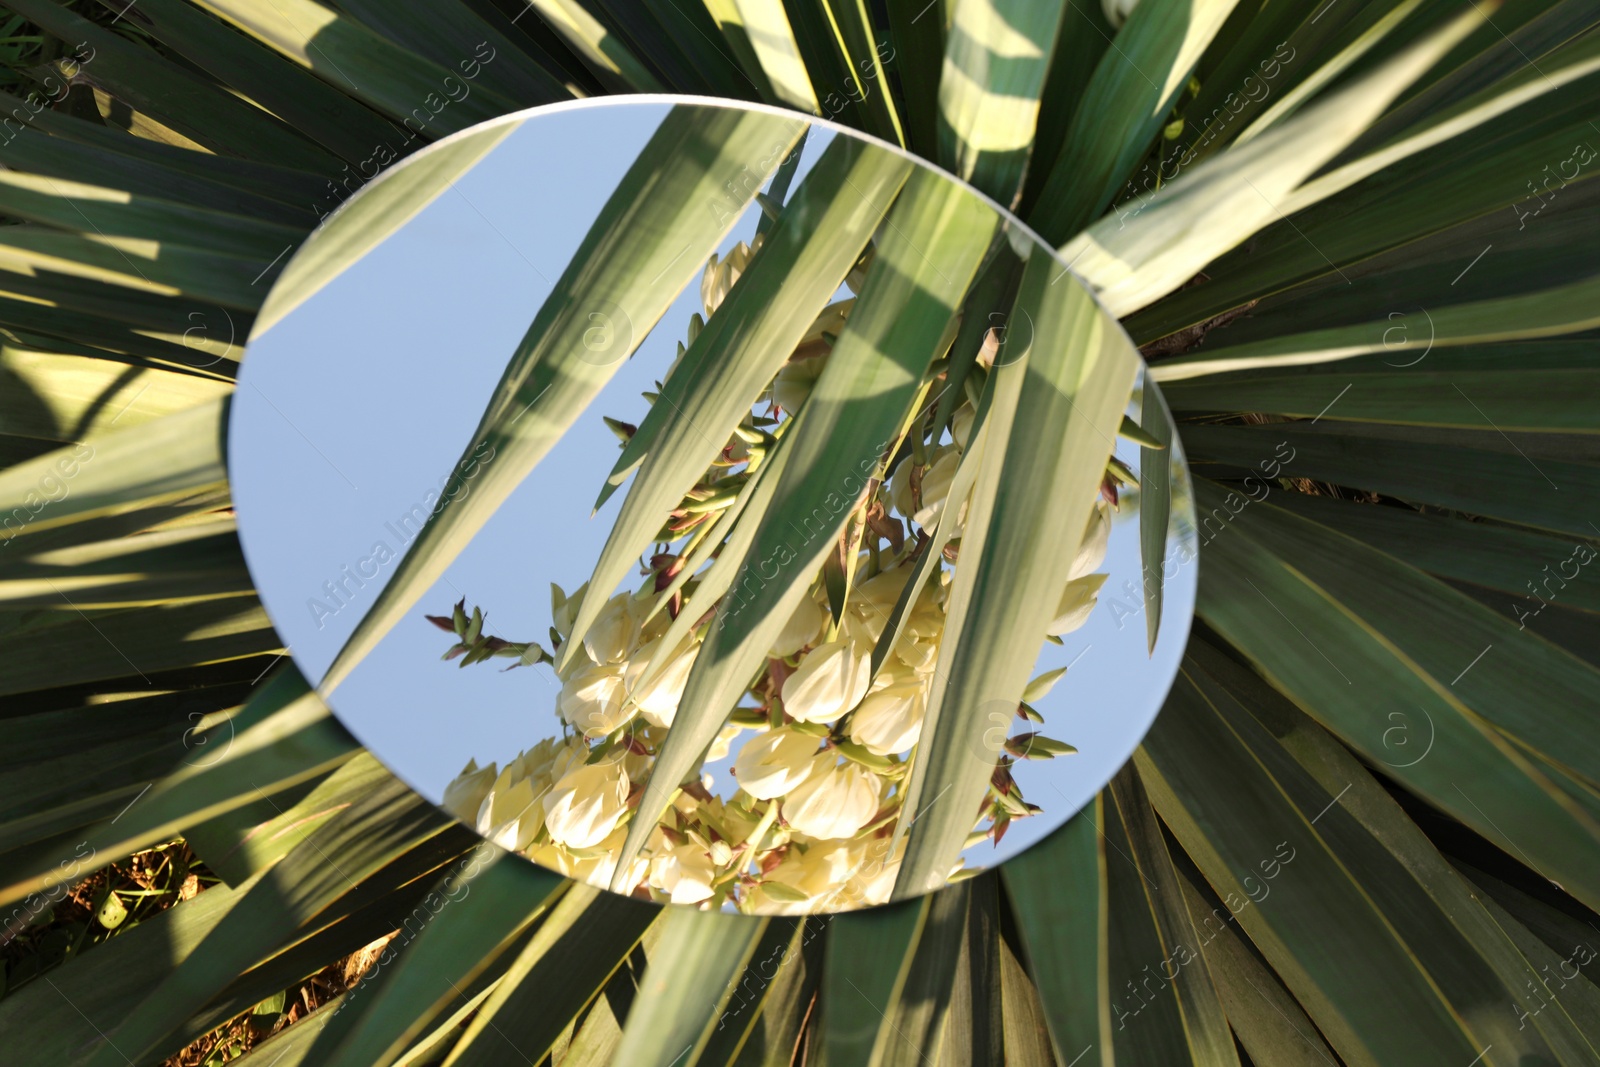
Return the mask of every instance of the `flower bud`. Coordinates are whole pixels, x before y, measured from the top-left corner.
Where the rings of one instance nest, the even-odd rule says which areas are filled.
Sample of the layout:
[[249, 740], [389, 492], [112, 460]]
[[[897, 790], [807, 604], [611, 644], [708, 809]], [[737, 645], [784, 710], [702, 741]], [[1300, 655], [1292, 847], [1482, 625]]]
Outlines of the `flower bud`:
[[914, 456], [908, 456], [897, 466], [890, 480], [890, 496], [896, 510], [924, 529], [930, 529], [943, 513], [945, 502], [961, 457], [959, 449], [952, 445], [942, 445], [932, 450], [928, 457], [928, 462], [921, 474], [918, 493], [921, 503], [919, 507], [913, 497], [910, 476], [914, 463]]
[[971, 431], [975, 418], [975, 411], [970, 403], [965, 402], [952, 413], [950, 426], [951, 434], [960, 449], [965, 452], [969, 445]]
[[639, 634], [639, 621], [629, 595], [624, 592], [610, 599], [583, 636], [583, 645], [590, 658], [597, 664], [617, 663], [626, 658], [637, 645]]
[[880, 805], [880, 780], [873, 772], [852, 761], [837, 763], [835, 753], [825, 752], [813, 757], [811, 771], [805, 781], [790, 791], [783, 801], [781, 813], [793, 831], [815, 838], [826, 840], [852, 837], [872, 820]]
[[627, 697], [651, 725], [662, 727], [670, 726], [675, 716], [686, 682], [699, 651], [698, 643], [688, 643], [649, 680], [641, 684], [646, 669], [660, 647], [660, 637], [642, 646], [632, 658], [626, 670]]
[[1069, 580], [1080, 578], [1096, 570], [1104, 561], [1108, 546], [1110, 527], [1110, 505], [1104, 498], [1098, 498], [1089, 519], [1084, 536], [1068, 575]]
[[811, 760], [817, 749], [817, 739], [787, 727], [780, 727], [759, 735], [744, 744], [735, 759], [733, 770], [741, 789], [757, 799], [769, 800], [787, 793], [806, 778], [812, 771]]
[[1051, 636], [1061, 636], [1077, 629], [1086, 622], [1097, 602], [1097, 593], [1108, 576], [1104, 574], [1091, 574], [1068, 582], [1057, 610], [1056, 617], [1049, 625], [1046, 632]]
[[926, 689], [921, 680], [893, 684], [865, 697], [850, 719], [850, 739], [876, 754], [885, 756], [905, 751], [915, 744], [920, 734], [926, 705]]
[[626, 810], [629, 782], [626, 774], [618, 762], [602, 762], [577, 767], [558, 780], [544, 799], [545, 823], [553, 840], [570, 848], [589, 848], [599, 843], [611, 833]]
[[819, 645], [804, 657], [796, 671], [785, 680], [782, 691], [783, 709], [795, 719], [808, 722], [832, 722], [855, 706], [866, 693], [870, 679], [870, 646], [859, 647], [848, 638]]
[[826, 611], [810, 595], [803, 597], [783, 629], [775, 639], [769, 654], [777, 658], [786, 658], [797, 653], [803, 648], [815, 642], [821, 635], [828, 617]]
[[478, 833], [498, 845], [511, 851], [518, 851], [532, 841], [541, 825], [542, 816], [532, 782], [525, 778], [513, 780], [508, 767], [496, 781], [495, 787], [486, 794], [477, 814], [476, 827]]
[[441, 806], [460, 820], [471, 823], [475, 822], [477, 813], [498, 775], [496, 764], [492, 762], [482, 768], [478, 767], [475, 760], [469, 759], [468, 763], [456, 778], [445, 787]]
[[624, 700], [625, 689], [623, 672], [620, 667], [608, 665], [588, 665], [577, 670], [565, 681], [557, 698], [557, 709], [562, 718], [581, 732], [586, 739], [594, 740], [609, 735], [633, 717], [637, 708]]
[[1101, 0], [1102, 9], [1107, 21], [1113, 29], [1120, 29], [1125, 23], [1137, 4], [1138, 0]]
[[785, 363], [776, 376], [772, 386], [772, 398], [774, 403], [785, 412], [798, 412], [825, 368], [829, 357], [827, 353]]
[[709, 899], [713, 894], [711, 883], [716, 874], [714, 865], [703, 849], [693, 843], [678, 846], [653, 858], [650, 868], [650, 884], [669, 895], [674, 904], [691, 904]]

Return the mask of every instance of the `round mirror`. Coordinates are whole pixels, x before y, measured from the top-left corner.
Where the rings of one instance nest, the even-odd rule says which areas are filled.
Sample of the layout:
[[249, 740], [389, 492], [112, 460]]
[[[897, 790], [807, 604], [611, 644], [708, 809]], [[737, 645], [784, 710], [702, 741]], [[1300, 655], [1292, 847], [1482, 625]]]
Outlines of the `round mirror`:
[[754, 913], [837, 911], [917, 895], [1004, 861], [1077, 813], [1128, 758], [1158, 711], [1178, 668], [1196, 593], [1195, 536], [1187, 475], [1165, 408], [1129, 339], [1051, 249], [991, 200], [892, 146], [788, 111], [704, 100], [630, 97], [524, 111], [437, 143], [351, 194], [296, 253], [257, 320], [230, 415], [229, 463], [244, 551], [261, 596], [296, 663], [345, 725], [398, 776], [484, 836], [560, 873], [645, 899]]

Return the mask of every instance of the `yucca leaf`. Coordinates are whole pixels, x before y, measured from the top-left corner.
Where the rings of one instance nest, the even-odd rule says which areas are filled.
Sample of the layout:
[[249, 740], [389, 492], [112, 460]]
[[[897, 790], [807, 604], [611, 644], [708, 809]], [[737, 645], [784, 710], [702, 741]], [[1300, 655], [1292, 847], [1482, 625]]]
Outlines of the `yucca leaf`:
[[989, 784], [997, 751], [984, 747], [983, 736], [994, 708], [1016, 708], [1030, 676], [1046, 629], [1058, 606], [1072, 557], [1060, 551], [1059, 530], [1083, 530], [1138, 368], [1136, 351], [1080, 285], [1053, 286], [1062, 271], [1052, 258], [1035, 254], [1026, 267], [1016, 303], [1035, 331], [1023, 362], [1001, 369], [989, 387], [1015, 391], [1015, 413], [1007, 425], [997, 420], [1006, 396], [999, 392], [989, 414], [991, 438], [971, 503], [947, 613], [947, 623], [917, 754], [908, 779], [905, 809], [920, 824], [910, 837], [894, 890], [897, 897], [926, 892], [944, 883], [961, 850]]
[[1116, 858], [1108, 863], [1108, 890], [1111, 900], [1110, 923], [1112, 1011], [1116, 1024], [1112, 1035], [1117, 1063], [1138, 1065], [1176, 1062], [1237, 1067], [1239, 1062], [1212, 978], [1197, 945], [1195, 931], [1158, 822], [1134, 767], [1125, 765], [1108, 787], [1112, 802], [1106, 809], [1105, 834]]
[[335, 158], [260, 107], [227, 93], [223, 88], [51, 0], [16, 0], [10, 9], [63, 40], [74, 42], [74, 54], [89, 56], [94, 84], [132, 109], [149, 113], [165, 126], [214, 152], [293, 167], [331, 176], [339, 170]]
[[[1323, 795], [1309, 810], [1249, 754], [1232, 732], [1214, 728], [1218, 714], [1189, 679], [1182, 676], [1135, 760], [1161, 818], [1225, 903], [1198, 922], [1195, 933], [1203, 949], [1211, 929], [1236, 922], [1264, 955], [1347, 1064], [1374, 1064], [1420, 1057], [1471, 1058], [1482, 1053], [1396, 930], [1320, 836], [1312, 821], [1334, 797]], [[1341, 966], [1335, 955], [1307, 950], [1308, 944], [1326, 944], [1330, 936], [1371, 965], [1355, 970]]]
[[67, 611], [130, 607], [155, 607], [170, 602], [247, 595], [254, 589], [240, 551], [232, 520], [223, 520], [149, 534], [136, 540], [121, 539], [23, 556], [27, 542], [20, 542], [12, 559], [0, 558], [0, 608], [34, 607]]
[[1139, 530], [1144, 614], [1146, 619], [1148, 649], [1153, 655], [1159, 631], [1166, 574], [1166, 548], [1171, 517], [1173, 462], [1173, 426], [1170, 412], [1160, 389], [1147, 370], [1141, 398], [1141, 419], [1151, 443], [1140, 448]]
[[[317, 76], [180, 0], [154, 0], [139, 6], [137, 20], [141, 28], [176, 52], [219, 79], [356, 168], [365, 161], [371, 169], [375, 151], [391, 142], [398, 150], [401, 140], [392, 124]], [[109, 10], [122, 12], [115, 0], [99, 0]], [[307, 207], [326, 194], [320, 189], [306, 200]]]
[[755, 56], [776, 98], [772, 102], [786, 105], [806, 112], [817, 113], [818, 103], [805, 65], [801, 58], [782, 0], [715, 0], [720, 4], [730, 6], [736, 10]]
[[901, 430], [910, 403], [969, 286], [994, 230], [996, 216], [990, 208], [929, 170], [914, 171], [888, 217], [887, 229], [849, 319], [784, 445], [788, 455], [775, 491], [775, 503], [759, 516], [747, 512], [744, 522], [760, 518], [754, 540], [742, 559], [732, 594], [722, 602], [691, 671], [673, 725], [663, 745], [630, 828], [618, 867], [624, 869], [643, 844], [680, 782], [695, 768], [813, 577]]
[[610, 91], [617, 92], [661, 92], [666, 88], [632, 53], [629, 48], [576, 0], [530, 0], [531, 8], [538, 11]]
[[[402, 124], [409, 133], [424, 131], [433, 139], [514, 110], [518, 102], [485, 85], [462, 82], [457, 69], [436, 64], [392, 42], [347, 15], [312, 0], [277, 0], [268, 8], [241, 0], [197, 0], [197, 5], [264, 43], [291, 61], [317, 74], [320, 78]], [[460, 63], [493, 61], [492, 45], [489, 52], [459, 56]], [[458, 98], [446, 79], [456, 79], [464, 94]], [[404, 137], [397, 129], [394, 140]]]
[[[1419, 504], [1427, 504], [1587, 538], [1595, 534], [1582, 498], [1600, 489], [1600, 465], [1541, 457], [1533, 461], [1523, 446], [1508, 441], [1486, 423], [1482, 431], [1442, 431], [1449, 436], [1438, 440], [1418, 439], [1399, 428], [1372, 424], [1310, 426], [1303, 422], [1287, 426], [1262, 428], [1196, 426], [1185, 433], [1192, 462], [1218, 462], [1248, 469], [1276, 463], [1289, 452], [1295, 476], [1363, 488]], [[1208, 537], [1216, 527], [1200, 520]]]
[[1355, 356], [1335, 366], [1281, 365], [1181, 380], [1168, 385], [1163, 392], [1186, 411], [1248, 410], [1338, 422], [1483, 429], [1484, 414], [1472, 406], [1487, 400], [1495, 426], [1507, 432], [1584, 433], [1600, 431], [1600, 415], [1584, 400], [1600, 376], [1600, 365], [1586, 340], [1554, 340], [1449, 347], [1398, 354]]
[[[1405, 635], [1400, 646], [1343, 603], [1348, 590], [1334, 591], [1301, 569], [1310, 563], [1301, 557], [1291, 566], [1283, 557], [1282, 524], [1304, 520], [1270, 520], [1251, 513], [1272, 510], [1271, 504], [1254, 504], [1207, 543], [1199, 604], [1199, 615], [1246, 654], [1279, 688], [1355, 749], [1386, 766], [1385, 772], [1509, 851], [1527, 858], [1581, 900], [1600, 900], [1600, 873], [1594, 861], [1600, 827], [1532, 766], [1516, 743], [1482, 715], [1497, 714], [1512, 728], [1528, 728], [1502, 709], [1501, 679], [1476, 684], [1473, 675], [1497, 649], [1461, 643], [1446, 663], [1440, 648], [1419, 649], [1416, 622], [1387, 621], [1384, 628]], [[1397, 754], [1390, 743], [1400, 736], [1434, 739], [1425, 758]], [[1350, 546], [1346, 562], [1379, 569], [1384, 561]], [[1475, 640], [1474, 626], [1483, 625], [1476, 613], [1464, 620], [1457, 641]], [[1281, 637], [1285, 618], [1310, 653], [1305, 654]], [[1222, 495], [1202, 486], [1198, 496], [1205, 513]], [[1331, 537], [1320, 540], [1325, 551], [1344, 547]], [[1514, 630], [1522, 646], [1540, 640]], [[1402, 575], [1402, 568], [1388, 567], [1374, 572]], [[1374, 685], [1386, 695], [1376, 699]]]
[[781, 0], [797, 49], [811, 82], [821, 116], [870, 133], [894, 144], [904, 143], [897, 112], [888, 96], [889, 90], [863, 0]]
[[257, 317], [252, 337], [263, 335], [323, 287], [409, 221], [468, 172], [521, 124], [517, 122], [503, 122], [468, 134], [417, 159], [408, 161], [354, 200], [320, 231], [317, 240], [293, 258], [271, 290]]
[[1003, 866], [1001, 876], [1016, 919], [1058, 1062], [1069, 1063], [1098, 1049], [1098, 1055], [1081, 1062], [1110, 1067], [1112, 1060], [1109, 966], [1109, 907], [1105, 837], [1100, 828], [1105, 817], [1105, 793], [1094, 796], [1086, 807], [1044, 839]]
[[820, 999], [824, 1005], [818, 1038], [824, 1061], [832, 1067], [874, 1067], [884, 1061], [892, 1044], [905, 1040], [894, 1033], [887, 1016], [894, 1010], [909, 979], [914, 956], [935, 899], [931, 895], [878, 908], [841, 913], [830, 920]]
[[420, 931], [407, 927], [406, 934], [415, 938], [388, 967], [346, 994], [346, 1002], [359, 1002], [360, 1011], [343, 1013], [323, 1033], [302, 1062], [320, 1066], [352, 1064], [374, 1067], [391, 1064], [445, 1012], [461, 999], [461, 990], [486, 969], [534, 922], [543, 916], [570, 882], [483, 842], [461, 876], [450, 875], [434, 889], [440, 900]]
[[[1275, 130], [1211, 160], [1141, 201], [1135, 211], [1109, 215], [1060, 247], [1062, 255], [1089, 282], [1112, 313], [1124, 316], [1175, 290], [1211, 261], [1283, 215], [1292, 192], [1346, 146], [1411, 83], [1476, 26], [1481, 17], [1474, 10], [1345, 89], [1307, 108]], [[1141, 5], [1134, 19], [1156, 7]]]
[[569, 100], [573, 95], [560, 79], [496, 25], [466, 3], [434, 4], [425, 10], [404, 5], [388, 5], [369, 0], [351, 0], [338, 6], [361, 24], [448, 71], [460, 83], [485, 87], [523, 107]]
[[[1504, 602], [1508, 616], [1521, 624], [1541, 609], [1530, 588], [1546, 584], [1545, 592], [1565, 607], [1600, 614], [1600, 576], [1576, 565], [1573, 541], [1530, 530], [1475, 521], [1462, 517], [1392, 508], [1368, 508], [1330, 497], [1283, 494], [1272, 500], [1277, 506], [1369, 544], [1384, 553], [1445, 580], [1512, 594], [1517, 600]], [[1530, 575], [1528, 562], [1532, 560], [1555, 561], [1542, 563], [1539, 570]], [[1574, 574], [1569, 576], [1559, 564], [1572, 560]]]
[[[761, 1052], [762, 1058], [781, 1058], [793, 1049], [792, 1014], [809, 983], [813, 990], [818, 976], [813, 969], [808, 982], [804, 943], [806, 918], [771, 918], [741, 972], [730, 979], [730, 994], [705, 1047], [696, 1058], [697, 1063], [731, 1065], [748, 1050], [751, 1055]], [[820, 944], [814, 929], [812, 940]], [[790, 1042], [782, 1043], [786, 1033]]]
[[[596, 564], [589, 587], [600, 592], [614, 589], [686, 494], [704, 474], [764, 388], [795, 349], [850, 270], [911, 171], [914, 164], [868, 143], [836, 137], [803, 182], [741, 277], [695, 339], [619, 458], [610, 485], [636, 463], [642, 463]], [[605, 604], [604, 596], [586, 597], [575, 619], [560, 662], [566, 663]]]
[[[398, 780], [392, 779], [337, 815], [248, 888], [229, 913], [161, 984], [152, 989], [141, 1005], [130, 1013], [88, 1060], [89, 1067], [127, 1062], [118, 1046], [144, 1056], [214, 995], [219, 985], [270, 955], [282, 940], [359, 887], [359, 881], [451, 826], [449, 819]], [[329, 854], [339, 856], [338, 864], [328, 863]]]
[[[1342, 794], [1341, 803], [1318, 820], [1319, 831], [1388, 916], [1406, 916], [1403, 935], [1442, 991], [1459, 1005], [1504, 1001], [1538, 1013], [1532, 1031], [1510, 1011], [1468, 1018], [1467, 1025], [1483, 1043], [1511, 1049], [1518, 1058], [1541, 1057], [1564, 1063], [1594, 1054], [1565, 1012], [1542, 1012], [1542, 999], [1530, 995], [1524, 984], [1531, 968], [1511, 937], [1510, 928], [1484, 909], [1467, 881], [1456, 873], [1404, 811], [1349, 751], [1261, 682], [1205, 645], [1197, 646], [1195, 660], [1211, 665], [1206, 674], [1227, 681], [1239, 704], [1218, 699], [1217, 705], [1241, 738], [1282, 783], [1298, 780], [1297, 768], [1318, 781], [1324, 795]], [[1247, 708], [1255, 724], [1240, 715]]]
[[[670, 1067], [683, 1061], [694, 1062], [707, 1043], [732, 992], [734, 982], [747, 965], [770, 919], [683, 908], [669, 908], [661, 918], [662, 934], [652, 951], [613, 1061], [650, 1067]], [[684, 975], [695, 975], [695, 982], [684, 981]]]
[[[764, 180], [805, 128], [803, 121], [765, 114], [682, 106], [672, 109], [607, 202], [513, 356], [445, 492], [453, 506], [433, 513], [319, 685], [330, 692], [429, 588], [606, 384], [736, 221], [743, 201], [722, 212], [706, 210], [706, 203], [722, 204], [733, 194], [723, 188], [726, 173], [743, 166]], [[608, 309], [607, 334], [597, 343], [590, 334], [596, 308]], [[468, 460], [475, 474], [470, 494], [461, 492]], [[478, 465], [483, 444], [490, 445], [492, 461]], [[757, 182], [738, 185], [747, 202]]]
[[563, 1027], [605, 986], [651, 924], [662, 918], [660, 908], [610, 894], [581, 883], [572, 883], [467, 1028], [447, 1060], [448, 1067], [476, 1067], [503, 1062], [508, 1046], [527, 1058], [538, 1059], [554, 1044]]
[[1428, 339], [1421, 336], [1421, 323], [1402, 324], [1398, 331], [1393, 318], [1287, 336], [1242, 345], [1216, 348], [1202, 355], [1187, 356], [1164, 362], [1150, 371], [1157, 382], [1174, 382], [1208, 375], [1261, 368], [1292, 367], [1333, 361], [1381, 351], [1395, 354], [1388, 360], [1390, 367], [1413, 364], [1433, 346], [1476, 344], [1573, 333], [1600, 325], [1600, 311], [1596, 311], [1595, 294], [1600, 292], [1600, 275], [1551, 290], [1431, 309], [1426, 316], [1431, 327]]
[[[0, 399], [0, 433], [54, 442], [80, 441], [120, 427], [130, 428], [208, 402], [217, 402], [230, 391], [224, 382], [207, 377], [118, 363], [111, 360], [34, 350], [7, 344], [0, 351], [0, 374], [10, 381]], [[192, 357], [194, 353], [178, 345], [178, 352]], [[70, 314], [61, 316], [81, 321], [81, 316]], [[0, 321], [6, 313], [0, 306]]]
[[[1049, 173], [1028, 219], [1047, 240], [1058, 244], [1100, 215], [1110, 204], [1164, 122], [1197, 61], [1234, 7], [1235, 0], [1149, 0], [1137, 4], [1109, 50], [1103, 53], [1082, 93], [1060, 150], [1052, 160], [1037, 161]], [[1080, 19], [1069, 32], [1089, 32]]]
[[1012, 0], [957, 0], [939, 83], [939, 163], [1007, 206], [1014, 200], [1032, 147], [1041, 94], [1063, 14], [1063, 6]]
[[[88, 856], [118, 857], [168, 839], [184, 827], [257, 799], [257, 790], [268, 794], [329, 771], [354, 755], [358, 747], [309, 690], [293, 668], [281, 671], [213, 738], [223, 749], [220, 758], [205, 748], [201, 756], [154, 785], [123, 813], [87, 836]], [[0, 893], [0, 903], [8, 903], [85, 873], [81, 855], [75, 858], [69, 848], [66, 866], [57, 866], [58, 856], [40, 856], [31, 868], [10, 871]], [[253, 792], [240, 791], [239, 782], [250, 781]]]
[[[1256, 1063], [1282, 1064], [1286, 1067], [1325, 1067], [1334, 1061], [1333, 1053], [1294, 996], [1250, 948], [1244, 936], [1231, 925], [1207, 927], [1209, 939], [1197, 948], [1203, 955], [1229, 1023], [1244, 1049]], [[1203, 896], [1185, 872], [1179, 873], [1191, 923], [1197, 925], [1210, 916], [1214, 905]]]

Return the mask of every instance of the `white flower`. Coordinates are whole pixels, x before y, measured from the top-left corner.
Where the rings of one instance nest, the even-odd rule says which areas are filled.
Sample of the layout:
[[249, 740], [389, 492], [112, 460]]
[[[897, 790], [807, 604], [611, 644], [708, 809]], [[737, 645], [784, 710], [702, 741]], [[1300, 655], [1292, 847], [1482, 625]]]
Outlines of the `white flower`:
[[862, 849], [859, 843], [847, 841], [839, 842], [818, 841], [788, 848], [782, 861], [765, 876], [763, 883], [779, 883], [806, 896], [805, 901], [780, 900], [775, 896], [759, 892], [754, 910], [760, 913], [806, 913], [827, 906], [834, 894], [844, 887], [861, 861]]
[[759, 735], [744, 744], [735, 759], [733, 772], [743, 790], [757, 799], [769, 800], [787, 793], [806, 778], [812, 771], [811, 760], [817, 749], [817, 739], [787, 727], [780, 727]]
[[[618, 826], [594, 848], [585, 851], [594, 855], [576, 856], [558, 844], [544, 844], [530, 856], [534, 861], [567, 877], [576, 879], [600, 888], [609, 888], [616, 866], [616, 861], [626, 838], [626, 826]], [[649, 857], [635, 857], [629, 868], [629, 877], [622, 884], [629, 890], [644, 880], [649, 868]]]
[[534, 782], [528, 778], [512, 778], [513, 769], [509, 765], [497, 779], [493, 788], [484, 796], [475, 821], [478, 834], [509, 850], [517, 851], [527, 846], [538, 833], [543, 816]]
[[699, 651], [699, 643], [690, 643], [682, 649], [649, 680], [640, 685], [647, 667], [660, 648], [661, 637], [642, 645], [627, 667], [626, 678], [628, 699], [652, 725], [663, 727], [670, 726], [675, 716], [686, 682]]
[[838, 902], [849, 908], [870, 907], [888, 902], [904, 855], [907, 839], [903, 834], [891, 853], [890, 839], [873, 837], [866, 840], [864, 856], [848, 882], [838, 894]]
[[551, 582], [552, 626], [564, 639], [571, 634], [571, 627], [588, 589], [587, 581], [569, 597], [561, 590], [560, 586]]
[[1096, 570], [1104, 561], [1108, 545], [1110, 529], [1110, 510], [1109, 501], [1099, 498], [1090, 516], [1084, 536], [1068, 575], [1069, 580], [1080, 578]]
[[876, 754], [885, 756], [905, 751], [916, 743], [921, 730], [926, 704], [926, 688], [921, 680], [893, 684], [865, 697], [850, 719], [850, 739]]
[[961, 457], [960, 449], [953, 445], [940, 445], [927, 455], [927, 464], [920, 476], [919, 491], [921, 506], [916, 507], [909, 477], [914, 464], [914, 456], [908, 456], [897, 466], [890, 480], [890, 498], [896, 509], [924, 529], [931, 528], [943, 512], [949, 490]]
[[783, 709], [794, 719], [809, 722], [829, 722], [838, 718], [857, 704], [866, 693], [870, 679], [870, 645], [863, 649], [848, 638], [819, 645], [804, 657], [796, 671], [785, 680], [782, 690]]
[[880, 806], [880, 783], [878, 777], [869, 770], [852, 761], [836, 764], [834, 754], [826, 751], [813, 758], [811, 772], [805, 781], [790, 791], [784, 799], [781, 814], [794, 831], [819, 839], [850, 838], [870, 822]]
[[671, 901], [676, 904], [698, 903], [711, 897], [713, 893], [711, 883], [717, 872], [706, 851], [693, 843], [687, 843], [655, 856], [650, 867], [650, 885], [670, 895]]
[[777, 658], [786, 658], [795, 654], [808, 645], [812, 644], [821, 634], [828, 617], [826, 610], [809, 595], [803, 598], [775, 640], [769, 654]]
[[461, 821], [474, 822], [479, 809], [498, 776], [496, 764], [492, 762], [480, 769], [474, 760], [470, 760], [461, 773], [445, 788], [441, 806]]
[[715, 762], [727, 756], [732, 743], [742, 731], [743, 727], [730, 723], [723, 726], [707, 751], [705, 762]]
[[792, 413], [798, 411], [826, 367], [829, 355], [823, 354], [786, 362], [775, 377], [772, 387], [772, 399], [783, 411]]
[[971, 429], [975, 419], [975, 411], [970, 403], [965, 402], [952, 413], [950, 427], [951, 435], [963, 452], [969, 447]]
[[625, 592], [611, 598], [584, 634], [583, 645], [590, 658], [597, 664], [619, 663], [636, 647], [639, 636], [639, 619], [631, 597]]
[[611, 834], [625, 811], [630, 782], [620, 763], [614, 761], [576, 767], [558, 780], [544, 799], [545, 823], [553, 840], [570, 848], [591, 848]]
[[1096, 604], [1098, 591], [1108, 576], [1104, 574], [1091, 574], [1068, 582], [1056, 612], [1056, 617], [1049, 625], [1046, 632], [1051, 636], [1061, 636], [1077, 629], [1085, 623]]
[[631, 719], [637, 709], [624, 700], [624, 675], [621, 667], [608, 665], [588, 665], [580, 668], [567, 679], [557, 697], [557, 709], [562, 718], [591, 740], [607, 736]]

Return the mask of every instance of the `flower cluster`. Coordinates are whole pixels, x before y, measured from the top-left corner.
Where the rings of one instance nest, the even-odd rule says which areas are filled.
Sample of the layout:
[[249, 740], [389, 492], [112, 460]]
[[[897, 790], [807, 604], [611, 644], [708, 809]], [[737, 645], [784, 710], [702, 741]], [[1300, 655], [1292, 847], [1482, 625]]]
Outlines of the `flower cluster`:
[[[933, 390], [925, 390], [919, 431], [888, 457], [847, 524], [840, 549], [847, 590], [842, 605], [831, 602], [824, 573], [817, 575], [768, 652], [767, 661], [707, 753], [704, 767], [727, 761], [731, 787], [721, 791], [711, 770], [682, 788], [620, 883], [644, 898], [759, 913], [797, 913], [860, 907], [887, 901], [904, 847], [893, 844], [911, 758], [915, 753], [936, 671], [967, 502], [949, 496], [968, 446], [984, 368], [979, 365], [964, 401], [935, 428]], [[444, 806], [485, 836], [568, 876], [608, 886], [656, 755], [667, 736], [716, 604], [696, 601], [710, 528], [806, 398], [850, 309], [848, 300], [829, 306], [665, 529], [639, 588], [615, 593], [581, 636], [570, 631], [588, 585], [569, 595], [553, 585], [551, 643], [561, 649], [575, 638], [580, 648], [562, 658], [556, 709], [563, 730], [501, 766], [470, 763], [446, 791]], [[1081, 541], [1050, 635], [1055, 639], [1085, 622], [1100, 586], [1114, 491], [1108, 484]], [[1010, 821], [1041, 810], [1023, 799], [1009, 769], [1018, 758], [1051, 758], [1072, 748], [1030, 732], [1008, 740], [971, 841], [1000, 839]], [[450, 617], [429, 617], [458, 638], [446, 659], [515, 658], [514, 666], [558, 662], [535, 642], [516, 643], [483, 634], [483, 613], [458, 604]], [[701, 293], [707, 316], [714, 312], [753, 254], [742, 244], [725, 259], [711, 258]], [[873, 657], [914, 575], [922, 582], [904, 606], [896, 640], [874, 672]], [[939, 529], [946, 547], [934, 565], [918, 567]], [[1025, 702], [1016, 717], [1042, 721]], [[611, 422], [625, 440], [634, 427]], [[673, 625], [687, 611], [694, 626]], [[696, 314], [689, 343], [704, 323]], [[1035, 700], [1052, 678], [1028, 694]]]

